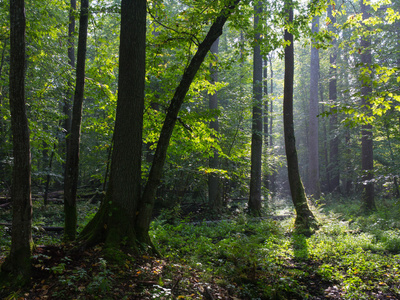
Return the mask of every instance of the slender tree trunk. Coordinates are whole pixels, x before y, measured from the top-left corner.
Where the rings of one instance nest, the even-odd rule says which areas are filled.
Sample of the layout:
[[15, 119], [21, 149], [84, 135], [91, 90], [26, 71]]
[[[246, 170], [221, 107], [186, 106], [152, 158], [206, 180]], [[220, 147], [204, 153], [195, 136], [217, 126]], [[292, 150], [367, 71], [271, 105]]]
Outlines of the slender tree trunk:
[[[63, 122], [63, 125], [65, 140], [64, 146], [62, 150], [63, 152], [63, 157], [67, 155], [68, 151], [68, 142], [66, 137], [70, 134], [71, 130], [71, 119], [72, 121], [71, 105], [74, 101], [73, 84], [72, 80], [68, 79], [66, 96], [64, 100], [63, 107], [63, 113], [65, 118]], [[76, 0], [70, 0], [69, 20], [68, 29], [68, 63], [71, 67], [71, 71], [75, 69], [75, 46], [74, 44], [75, 26]], [[65, 179], [65, 164], [63, 164], [64, 176]]]
[[[6, 173], [5, 168], [4, 157], [5, 155], [4, 146], [6, 139], [6, 132], [5, 123], [3, 118], [0, 118], [0, 176], [1, 178], [5, 178]], [[5, 66], [5, 56], [7, 45], [8, 40], [6, 38], [2, 44], [2, 46], [0, 68], [0, 80], [2, 79], [4, 64]], [[4, 97], [3, 87], [0, 87], [0, 107], [4, 106], [3, 105], [3, 101]]]
[[[350, 163], [348, 163], [346, 168], [345, 185], [345, 189], [346, 195], [350, 195], [351, 192], [353, 188], [353, 179], [352, 181], [354, 171]], [[351, 156], [351, 139], [350, 132], [347, 128], [345, 135], [346, 152], [347, 158], [348, 159], [350, 160]]]
[[254, 3], [254, 15], [255, 43], [253, 51], [253, 103], [252, 130], [251, 153], [251, 157], [250, 192], [248, 206], [251, 213], [255, 215], [261, 215], [261, 179], [262, 175], [261, 171], [262, 163], [262, 98], [263, 89], [262, 80], [263, 74], [262, 65], [262, 59], [259, 42], [261, 38], [259, 26], [259, 20], [262, 13], [262, 2], [260, 1]]
[[[222, 200], [220, 188], [219, 178], [218, 174], [212, 173], [208, 177], [209, 204], [212, 210], [217, 210], [222, 207]], [[209, 167], [213, 169], [219, 169], [219, 163], [218, 150], [214, 148], [214, 154], [209, 160]], [[216, 111], [218, 108], [218, 96], [216, 91], [214, 94], [209, 94], [209, 106], [210, 110]], [[218, 80], [218, 72], [217, 67], [210, 64], [211, 82], [214, 85]], [[213, 56], [218, 55], [219, 38], [212, 45], [210, 51]], [[210, 122], [209, 127], [217, 132], [219, 131], [218, 115], [215, 120]]]
[[[273, 80], [273, 76], [274, 76], [273, 72], [272, 57], [273, 59], [272, 53], [271, 53], [269, 61], [270, 69], [270, 77], [271, 75], [270, 82], [270, 99], [271, 97], [270, 106], [270, 111], [269, 120], [270, 124], [269, 129], [270, 133], [269, 134], [269, 146], [271, 150], [271, 157], [273, 154], [273, 125], [273, 112], [274, 114], [273, 105], [273, 91], [274, 93], [273, 84], [274, 84]], [[275, 191], [276, 173], [274, 170], [270, 176], [270, 189], [271, 195], [273, 195]]]
[[[308, 150], [309, 158], [309, 191], [314, 199], [319, 199], [320, 197], [319, 165], [319, 145], [318, 124], [319, 126], [318, 117], [318, 92], [319, 70], [319, 50], [314, 46], [315, 42], [312, 41], [310, 65], [310, 91], [309, 114], [309, 152]], [[319, 16], [314, 16], [312, 24], [312, 33], [319, 33]]]
[[11, 195], [13, 204], [13, 212], [11, 240], [11, 247], [9, 255], [1, 267], [2, 272], [16, 275], [16, 280], [23, 284], [27, 284], [30, 280], [31, 264], [30, 260], [31, 254], [31, 249], [33, 245], [31, 233], [32, 215], [31, 186], [31, 174], [30, 145], [29, 132], [25, 101], [25, 77], [26, 71], [25, 48], [25, 5], [24, 0], [10, 0], [10, 69], [9, 78], [11, 122], [11, 129], [13, 137], [13, 158], [14, 158]]
[[268, 154], [269, 156], [269, 107], [268, 84], [268, 60], [266, 57], [264, 60], [263, 76], [264, 78], [263, 82], [263, 86], [265, 98], [264, 102], [263, 123], [264, 145], [265, 160], [264, 165], [265, 165], [264, 176], [264, 186], [267, 192], [267, 194], [270, 188], [270, 177], [269, 162], [268, 164], [269, 159]]
[[[362, 161], [363, 183], [363, 194], [362, 196], [365, 210], [370, 211], [376, 209], [374, 197], [373, 168], [373, 141], [372, 124], [364, 124], [361, 131], [362, 137], [361, 141], [362, 147]], [[372, 93], [372, 78], [368, 71], [361, 75], [361, 81], [362, 85], [361, 89], [362, 105], [367, 113], [370, 114], [370, 110], [368, 107], [370, 98]], [[365, 69], [370, 67], [372, 63], [371, 42], [370, 36], [363, 36], [361, 39], [361, 49], [362, 47], [361, 59], [362, 67]], [[364, 0], [360, 0], [360, 4], [362, 13], [363, 20], [369, 19], [370, 15], [368, 11], [370, 7], [364, 4]], [[366, 30], [369, 30], [368, 26]]]
[[[330, 113], [331, 111], [329, 122], [330, 141], [329, 162], [328, 169], [329, 177], [329, 181], [328, 183], [330, 192], [338, 191], [340, 182], [339, 161], [339, 139], [337, 131], [338, 123], [338, 114], [336, 108], [331, 108]], [[337, 44], [336, 39], [333, 39], [331, 43], [332, 47], [330, 57], [329, 80], [329, 100], [331, 104], [335, 105], [337, 101], [337, 69], [336, 65], [337, 55]], [[333, 15], [332, 10], [333, 8], [331, 4], [328, 8], [328, 16], [332, 22], [329, 25], [329, 30], [334, 32], [334, 24], [336, 23], [336, 19]]]
[[317, 227], [316, 220], [313, 214], [309, 208], [302, 181], [300, 177], [294, 131], [293, 110], [293, 91], [294, 69], [294, 55], [293, 34], [289, 32], [287, 28], [293, 21], [293, 4], [292, 0], [285, 0], [285, 12], [286, 10], [285, 25], [286, 29], [284, 35], [285, 42], [288, 43], [285, 49], [285, 62], [284, 85], [283, 116], [284, 128], [285, 146], [288, 169], [289, 182], [292, 198], [296, 212], [296, 216], [295, 225], [299, 231], [307, 234], [311, 233], [313, 229]]
[[81, 4], [78, 49], [76, 76], [76, 82], [71, 127], [71, 132], [67, 138], [68, 147], [64, 184], [64, 209], [65, 217], [64, 240], [75, 240], [76, 235], [77, 215], [76, 201], [79, 172], [79, 163], [80, 141], [82, 116], [83, 100], [84, 96], [85, 74], [86, 46], [87, 42], [88, 16], [89, 0], [82, 0]]
[[43, 199], [44, 206], [46, 207], [48, 203], [48, 194], [50, 185], [51, 177], [50, 172], [51, 174], [53, 160], [54, 156], [54, 152], [56, 151], [57, 144], [55, 143], [50, 156], [46, 172], [47, 173], [46, 178], [45, 189]]
[[[387, 141], [391, 160], [393, 165], [396, 165], [396, 161], [395, 158], [391, 141], [390, 132], [390, 126], [388, 121], [385, 121], [385, 129], [386, 137]], [[397, 199], [398, 198], [400, 197], [400, 192], [398, 183], [396, 175], [393, 176], [394, 190], [394, 195]]]

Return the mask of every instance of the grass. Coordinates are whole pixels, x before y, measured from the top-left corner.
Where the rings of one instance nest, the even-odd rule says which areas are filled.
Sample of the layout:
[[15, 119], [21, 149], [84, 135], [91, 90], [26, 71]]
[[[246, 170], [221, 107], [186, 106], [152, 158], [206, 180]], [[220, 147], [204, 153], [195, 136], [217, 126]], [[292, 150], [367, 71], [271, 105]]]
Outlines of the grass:
[[[293, 217], [278, 221], [272, 219], [254, 220], [241, 213], [235, 216], [224, 215], [221, 222], [194, 222], [177, 208], [171, 211], [165, 211], [153, 221], [150, 234], [164, 258], [139, 257], [135, 258], [122, 256], [124, 262], [114, 263], [107, 261], [101, 247], [76, 255], [68, 254], [67, 245], [61, 245], [60, 236], [43, 233], [39, 231], [35, 232], [36, 244], [55, 245], [50, 252], [34, 253], [34, 261], [42, 273], [37, 277], [29, 291], [21, 291], [27, 299], [40, 298], [48, 286], [52, 287], [45, 295], [58, 298], [95, 299], [99, 298], [112, 299], [136, 299], [202, 299], [208, 292], [216, 299], [313, 299], [320, 298], [343, 299], [400, 299], [400, 218], [399, 203], [395, 201], [378, 202], [378, 211], [367, 215], [359, 212], [360, 203], [355, 199], [323, 199], [324, 205], [315, 210], [321, 224], [320, 229], [310, 237], [296, 234], [293, 230]], [[49, 224], [60, 226], [62, 205], [55, 205], [45, 210], [36, 209], [35, 221], [38, 227]], [[81, 204], [80, 215], [81, 224], [88, 221], [87, 215], [92, 215], [97, 207], [87, 204]], [[3, 251], [9, 249], [9, 234], [0, 226], [0, 246]], [[280, 208], [287, 215], [293, 211], [290, 207]]]

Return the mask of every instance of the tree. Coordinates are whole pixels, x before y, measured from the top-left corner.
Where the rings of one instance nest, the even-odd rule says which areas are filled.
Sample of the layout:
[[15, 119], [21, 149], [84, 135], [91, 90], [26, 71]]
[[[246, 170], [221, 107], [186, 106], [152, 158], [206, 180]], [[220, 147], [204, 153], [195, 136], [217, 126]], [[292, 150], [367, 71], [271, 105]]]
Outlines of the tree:
[[[274, 81], [273, 77], [274, 75], [272, 61], [273, 57], [273, 53], [272, 52], [269, 56], [270, 74], [270, 106], [269, 123], [270, 121], [269, 130], [269, 142], [268, 144], [271, 150], [271, 156], [275, 155], [274, 154], [273, 152], [274, 146], [273, 134], [274, 116], [273, 118], [274, 112], [273, 98], [274, 88]], [[272, 195], [273, 195], [275, 191], [276, 171], [274, 170], [269, 180], [269, 187], [271, 194]]]
[[[71, 0], [70, 3], [69, 17], [68, 30], [68, 46], [67, 50], [68, 56], [68, 63], [71, 67], [71, 71], [75, 69], [75, 45], [74, 41], [75, 27], [76, 0]], [[65, 118], [63, 123], [63, 127], [66, 137], [70, 133], [71, 127], [71, 118], [72, 120], [71, 111], [71, 104], [74, 100], [74, 96], [72, 91], [73, 87], [72, 88], [73, 83], [70, 79], [67, 84], [68, 84], [67, 89], [67, 94], [64, 100], [63, 107], [63, 111]], [[68, 142], [65, 138], [65, 145], [63, 151], [65, 155], [68, 153]]]
[[[311, 48], [310, 69], [310, 90], [309, 113], [309, 152], [308, 150], [309, 158], [309, 172], [308, 185], [310, 194], [316, 199], [320, 199], [319, 167], [319, 151], [318, 128], [318, 108], [319, 104], [318, 97], [319, 65], [319, 51], [315, 44], [314, 38], [312, 38]], [[312, 31], [313, 35], [318, 34], [319, 30], [319, 16], [314, 16], [312, 23]]]
[[[215, 210], [222, 206], [220, 188], [219, 178], [218, 174], [213, 172], [208, 175], [209, 202], [211, 209]], [[209, 93], [209, 106], [210, 110], [216, 111], [218, 108], [218, 99], [217, 92]], [[218, 150], [214, 148], [213, 155], [209, 160], [209, 167], [212, 169], [218, 169], [219, 165]], [[218, 81], [218, 72], [217, 67], [210, 63], [211, 83], [214, 84]], [[218, 55], [218, 51], [219, 39], [217, 39], [211, 47], [210, 51], [213, 56]], [[218, 116], [216, 116], [214, 121], [210, 121], [210, 128], [218, 132], [219, 128]]]
[[75, 240], [76, 235], [77, 215], [76, 201], [79, 172], [79, 161], [80, 141], [82, 117], [83, 101], [84, 96], [85, 76], [86, 45], [87, 41], [88, 18], [89, 6], [89, 0], [82, 0], [81, 3], [80, 20], [78, 44], [77, 64], [76, 73], [76, 81], [70, 134], [67, 137], [67, 144], [68, 142], [66, 165], [64, 183], [64, 207], [65, 219], [64, 238], [67, 240]]
[[10, 71], [9, 76], [10, 98], [11, 122], [11, 129], [13, 137], [13, 155], [14, 161], [12, 183], [12, 194], [13, 212], [12, 235], [11, 247], [10, 252], [0, 269], [4, 272], [19, 276], [16, 278], [23, 283], [27, 283], [30, 279], [31, 265], [30, 260], [33, 243], [31, 234], [32, 214], [31, 187], [31, 175], [30, 145], [29, 132], [25, 101], [25, 79], [26, 69], [25, 46], [25, 29], [26, 25], [25, 14], [25, 5], [24, 0], [11, 0], [10, 5]]
[[[266, 56], [263, 60], [264, 65], [263, 70], [263, 78], [264, 76], [263, 85], [263, 90], [265, 98], [264, 102], [263, 121], [264, 146], [265, 150], [264, 151], [266, 155], [265, 156], [267, 162], [268, 160], [268, 154], [269, 156], [268, 150], [270, 133], [269, 130], [269, 108], [268, 85], [268, 59]], [[266, 169], [264, 173], [264, 185], [265, 189], [269, 191], [270, 187], [270, 179], [268, 163], [267, 164]]]
[[[361, 133], [362, 137], [361, 141], [362, 147], [362, 154], [361, 152], [362, 160], [363, 184], [363, 194], [362, 196], [364, 204], [364, 209], [368, 211], [376, 209], [374, 197], [373, 166], [373, 140], [372, 125], [369, 123], [362, 125]], [[367, 114], [370, 114], [369, 107], [369, 100], [372, 95], [372, 81], [370, 67], [372, 65], [371, 38], [368, 34], [361, 37], [361, 62], [362, 66], [361, 83], [362, 84], [361, 91], [362, 105]], [[364, 21], [370, 18], [369, 5], [365, 4], [364, 0], [360, 0], [360, 4], [363, 22]]]
[[285, 147], [286, 153], [289, 182], [292, 198], [296, 212], [295, 226], [302, 232], [309, 233], [317, 227], [316, 220], [308, 205], [303, 184], [300, 177], [294, 130], [293, 113], [293, 90], [294, 68], [294, 52], [293, 35], [289, 30], [291, 27], [293, 20], [293, 0], [285, 0], [285, 29], [284, 33], [285, 47], [284, 53], [285, 61], [284, 84], [283, 113]]
[[252, 106], [253, 110], [252, 123], [251, 159], [250, 192], [248, 206], [251, 213], [255, 215], [260, 215], [261, 211], [261, 179], [262, 175], [261, 171], [262, 163], [262, 133], [263, 129], [262, 124], [262, 102], [263, 86], [262, 82], [263, 76], [263, 65], [260, 47], [261, 34], [259, 28], [259, 20], [262, 13], [262, 2], [259, 1], [254, 3], [254, 19], [255, 41], [253, 52], [253, 101]]
[[[329, 123], [330, 140], [330, 144], [328, 172], [328, 183], [329, 191], [332, 192], [339, 190], [339, 181], [340, 177], [339, 166], [339, 138], [337, 132], [338, 118], [337, 109], [332, 107], [330, 111], [331, 113]], [[329, 72], [329, 101], [334, 105], [336, 105], [337, 101], [337, 45], [336, 39], [337, 38], [333, 37], [331, 43], [330, 65]], [[334, 26], [333, 26], [336, 22], [336, 17], [333, 16], [333, 5], [328, 5], [328, 18], [330, 18], [329, 29], [332, 32], [334, 32]]]
[[221, 11], [211, 26], [203, 42], [199, 44], [197, 51], [184, 72], [168, 108], [167, 112], [157, 145], [147, 182], [142, 195], [140, 190], [141, 178], [141, 155], [144, 96], [146, 28], [146, 0], [135, 1], [121, 0], [121, 19], [119, 79], [119, 86], [116, 121], [114, 133], [114, 148], [112, 156], [110, 180], [105, 199], [96, 215], [83, 230], [80, 238], [84, 240], [86, 245], [91, 245], [103, 242], [110, 248], [125, 245], [136, 250], [141, 245], [153, 247], [148, 233], [157, 189], [160, 181], [169, 143], [178, 114], [190, 86], [196, 74], [213, 43], [222, 33], [222, 28], [239, 1], [230, 2]]

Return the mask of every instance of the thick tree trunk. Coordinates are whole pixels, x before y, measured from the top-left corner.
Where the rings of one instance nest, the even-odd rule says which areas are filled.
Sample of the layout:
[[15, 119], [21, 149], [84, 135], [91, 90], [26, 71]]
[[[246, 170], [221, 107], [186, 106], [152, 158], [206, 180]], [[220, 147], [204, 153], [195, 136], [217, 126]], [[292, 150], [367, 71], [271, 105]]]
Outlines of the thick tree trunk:
[[81, 0], [80, 23], [78, 45], [76, 80], [73, 109], [72, 116], [71, 131], [67, 139], [68, 147], [64, 184], [64, 204], [65, 224], [64, 239], [68, 241], [75, 240], [76, 235], [77, 215], [76, 201], [79, 172], [79, 162], [80, 142], [83, 100], [84, 96], [85, 74], [86, 46], [87, 42], [88, 16], [89, 0]]
[[114, 143], [111, 164], [110, 179], [105, 199], [99, 211], [94, 218], [82, 232], [80, 238], [85, 240], [88, 245], [104, 242], [110, 247], [118, 247], [125, 241], [127, 246], [136, 248], [137, 234], [135, 227], [136, 213], [141, 194], [141, 168], [142, 140], [146, 55], [146, 0], [131, 1], [123, 0], [121, 4], [121, 27], [120, 40], [118, 94], [116, 117], [114, 133]]
[[[361, 131], [362, 137], [361, 141], [362, 147], [362, 170], [363, 174], [362, 178], [363, 182], [363, 196], [362, 194], [364, 209], [370, 211], [376, 209], [374, 197], [373, 168], [373, 141], [372, 124], [364, 124]], [[369, 106], [369, 99], [372, 93], [372, 79], [369, 72], [362, 72], [361, 77], [361, 82], [362, 86], [361, 89], [362, 105], [367, 114], [371, 113]], [[361, 57], [362, 68], [370, 68], [372, 62], [371, 43], [371, 39], [368, 35], [361, 38], [361, 46], [362, 50]], [[370, 7], [364, 4], [364, 0], [360, 0], [360, 4], [362, 13], [363, 20], [369, 19], [370, 15], [368, 11]], [[368, 26], [366, 30], [369, 30]]]
[[[320, 194], [319, 167], [319, 143], [318, 124], [319, 126], [318, 117], [318, 92], [319, 70], [319, 50], [314, 46], [315, 42], [313, 40], [312, 42], [310, 64], [310, 91], [309, 114], [309, 152], [308, 150], [309, 158], [309, 176], [308, 181], [309, 193], [315, 199], [320, 199]], [[319, 16], [314, 16], [312, 24], [312, 33], [319, 33]]]
[[261, 35], [259, 32], [259, 20], [262, 13], [262, 2], [260, 1], [254, 3], [254, 14], [255, 44], [253, 50], [253, 103], [252, 130], [251, 153], [251, 157], [250, 192], [248, 205], [250, 213], [257, 216], [261, 215], [261, 199], [262, 157], [262, 102], [263, 84], [262, 86], [263, 73], [262, 66], [263, 66], [260, 48], [260, 43]]
[[31, 249], [33, 245], [31, 233], [32, 213], [31, 188], [31, 175], [30, 144], [28, 124], [25, 102], [25, 76], [26, 72], [25, 49], [25, 5], [24, 0], [10, 0], [10, 71], [9, 76], [11, 123], [11, 127], [13, 138], [13, 158], [12, 195], [13, 211], [11, 245], [10, 253], [1, 267], [2, 271], [18, 276], [17, 280], [24, 284], [30, 281], [31, 262], [30, 264]]
[[[328, 169], [329, 177], [329, 181], [328, 183], [330, 192], [335, 192], [339, 190], [340, 179], [339, 164], [339, 140], [337, 131], [338, 123], [338, 114], [336, 108], [331, 108], [331, 113], [329, 121], [330, 142], [329, 161]], [[337, 99], [337, 69], [336, 65], [337, 55], [337, 44], [336, 39], [333, 39], [331, 43], [332, 47], [330, 57], [329, 82], [329, 100], [331, 104], [336, 105]], [[332, 22], [329, 25], [329, 30], [332, 31], [334, 30], [334, 24], [336, 23], [336, 19], [333, 15], [332, 10], [332, 4], [328, 8], [328, 16]]]
[[[300, 177], [294, 131], [293, 110], [293, 91], [294, 69], [294, 54], [293, 35], [285, 28], [284, 39], [287, 44], [285, 48], [285, 62], [284, 85], [284, 93], [283, 108], [285, 147], [287, 160], [289, 181], [292, 198], [296, 212], [295, 226], [299, 231], [307, 234], [312, 232], [313, 229], [316, 228], [317, 224], [315, 217], [309, 208], [302, 181]], [[285, 27], [289, 26], [293, 21], [293, 4], [292, 0], [286, 0], [285, 3], [286, 16], [285, 23]]]
[[[219, 210], [222, 206], [222, 195], [221, 195], [219, 178], [218, 174], [212, 173], [208, 176], [209, 207], [210, 205], [211, 210]], [[216, 111], [218, 108], [218, 96], [216, 91], [214, 94], [209, 94], [209, 106], [210, 110]], [[213, 169], [219, 169], [219, 163], [218, 150], [214, 149], [214, 154], [209, 160], [209, 167]], [[218, 80], [218, 72], [217, 67], [210, 64], [211, 82], [214, 85]], [[219, 127], [218, 116], [216, 116], [215, 120], [210, 122], [209, 127], [217, 132], [219, 131]], [[212, 45], [210, 51], [212, 55], [218, 55], [219, 38]]]

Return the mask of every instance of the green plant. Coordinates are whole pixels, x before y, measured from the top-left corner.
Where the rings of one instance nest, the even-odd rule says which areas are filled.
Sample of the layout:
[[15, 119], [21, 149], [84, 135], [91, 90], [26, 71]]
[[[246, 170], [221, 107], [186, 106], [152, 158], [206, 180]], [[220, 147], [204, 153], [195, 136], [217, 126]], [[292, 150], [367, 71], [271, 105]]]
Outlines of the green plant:
[[100, 258], [99, 263], [101, 270], [101, 271], [92, 277], [91, 281], [87, 287], [87, 289], [86, 289], [88, 293], [96, 293], [100, 292], [103, 293], [107, 292], [111, 290], [113, 280], [112, 277], [113, 273], [107, 267], [107, 262], [104, 258]]

